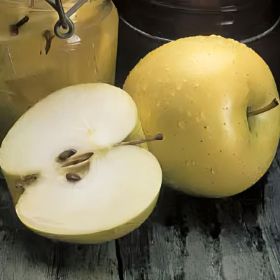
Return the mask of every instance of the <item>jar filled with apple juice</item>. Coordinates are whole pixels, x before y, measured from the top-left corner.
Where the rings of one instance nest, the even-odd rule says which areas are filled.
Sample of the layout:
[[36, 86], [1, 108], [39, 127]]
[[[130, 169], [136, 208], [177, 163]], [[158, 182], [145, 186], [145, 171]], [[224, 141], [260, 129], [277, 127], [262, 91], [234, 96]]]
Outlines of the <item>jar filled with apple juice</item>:
[[[115, 67], [117, 47], [118, 23], [118, 13], [111, 0], [86, 0], [70, 18], [75, 28], [71, 37], [62, 39], [55, 35], [54, 28], [59, 19], [58, 12], [45, 0], [0, 0], [0, 142], [13, 124], [26, 110], [45, 96], [58, 89], [78, 83], [97, 82], [113, 83], [115, 76]], [[80, 0], [62, 0], [61, 4], [65, 13]]]

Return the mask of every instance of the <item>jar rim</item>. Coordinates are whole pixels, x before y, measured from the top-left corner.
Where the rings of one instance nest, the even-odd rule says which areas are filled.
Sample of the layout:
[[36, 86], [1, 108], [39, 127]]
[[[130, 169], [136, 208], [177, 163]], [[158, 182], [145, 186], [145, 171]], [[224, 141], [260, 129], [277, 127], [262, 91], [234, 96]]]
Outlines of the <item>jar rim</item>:
[[[20, 5], [23, 7], [33, 9], [37, 9], [52, 10], [53, 8], [44, 0], [2, 0], [0, 1], [4, 4], [16, 5]], [[65, 8], [68, 8], [75, 4], [79, 0], [62, 0], [62, 4], [63, 4]], [[107, 0], [87, 0], [88, 3], [94, 2], [96, 6], [98, 6], [106, 1]]]
[[[257, 40], [271, 33], [275, 28], [279, 26], [280, 16], [279, 3], [275, 0], [266, 1], [264, 0], [235, 0], [236, 6], [226, 6], [225, 3], [229, 4], [233, 0], [227, 1], [225, 0], [215, 1], [220, 9], [214, 10], [215, 7], [209, 8], [210, 3], [214, 4], [214, 0], [209, 2], [203, 1], [175, 0], [140, 0], [136, 1], [124, 0], [115, 0], [122, 20], [127, 25], [143, 34], [147, 34], [158, 40], [167, 42], [181, 37], [199, 35], [209, 35], [214, 33], [226, 37], [231, 37], [235, 39], [246, 43]], [[200, 10], [199, 5], [204, 7]], [[173, 5], [166, 5], [172, 3]]]

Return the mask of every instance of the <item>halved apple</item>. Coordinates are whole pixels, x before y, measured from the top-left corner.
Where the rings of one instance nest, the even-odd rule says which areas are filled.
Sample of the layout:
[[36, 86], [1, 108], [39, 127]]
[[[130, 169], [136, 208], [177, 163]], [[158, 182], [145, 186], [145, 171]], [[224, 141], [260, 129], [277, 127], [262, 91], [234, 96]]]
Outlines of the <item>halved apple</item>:
[[136, 228], [147, 218], [154, 208], [159, 193], [162, 180], [162, 174], [160, 166], [155, 157], [145, 149], [133, 144], [138, 144], [142, 141], [124, 141], [131, 134], [136, 138], [135, 128], [140, 132], [136, 105], [128, 94], [122, 90], [113, 86], [99, 83], [72, 86], [58, 91], [50, 95], [35, 105], [21, 117], [11, 129], [3, 141], [0, 151], [0, 163], [14, 201], [16, 212], [21, 222], [34, 231], [44, 236], [64, 241], [82, 243], [98, 243], [114, 239], [124, 235]]

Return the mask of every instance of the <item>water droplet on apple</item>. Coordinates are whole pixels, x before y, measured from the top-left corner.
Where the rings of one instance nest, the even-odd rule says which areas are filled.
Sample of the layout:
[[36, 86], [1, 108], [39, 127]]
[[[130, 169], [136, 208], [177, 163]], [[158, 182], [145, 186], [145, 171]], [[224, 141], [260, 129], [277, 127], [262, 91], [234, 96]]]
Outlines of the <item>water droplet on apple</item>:
[[192, 166], [195, 166], [196, 164], [196, 163], [193, 159], [191, 162]]
[[147, 89], [147, 85], [145, 84], [144, 83], [141, 87], [142, 91], [146, 91]]
[[177, 85], [176, 88], [177, 91], [180, 91], [182, 89], [182, 85]]
[[198, 88], [200, 86], [199, 83], [195, 83], [194, 86], [196, 88]]
[[211, 167], [210, 171], [213, 176], [215, 173], [214, 169], [212, 168]]
[[189, 165], [191, 164], [189, 160], [187, 160], [183, 163], [187, 166], [191, 166]]
[[149, 118], [150, 120], [151, 114], [152, 116], [151, 111], [148, 111], [147, 113], [146, 111], [146, 117], [148, 120]]
[[186, 125], [186, 122], [184, 121], [179, 121], [177, 124], [180, 129], [184, 129]]
[[205, 120], [206, 118], [205, 119], [205, 115], [202, 111], [200, 114], [200, 118], [201, 120]]

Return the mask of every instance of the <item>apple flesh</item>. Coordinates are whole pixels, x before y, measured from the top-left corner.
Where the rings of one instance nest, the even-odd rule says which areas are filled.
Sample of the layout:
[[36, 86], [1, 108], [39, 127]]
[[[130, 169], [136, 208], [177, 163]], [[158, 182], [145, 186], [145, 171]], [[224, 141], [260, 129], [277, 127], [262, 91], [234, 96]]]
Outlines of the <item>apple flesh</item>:
[[15, 204], [16, 212], [19, 218], [27, 227], [44, 236], [64, 241], [82, 243], [95, 243], [107, 241], [120, 237], [138, 227], [149, 216], [155, 205], [160, 189], [162, 178], [160, 165], [154, 156], [145, 149], [125, 141], [132, 132], [134, 138], [140, 131], [136, 106], [131, 97], [122, 90], [106, 84], [84, 84], [70, 87], [60, 90], [50, 95], [38, 103], [20, 118], [8, 133], [2, 144], [0, 151], [0, 163], [6, 179]]
[[189, 194], [198, 196], [215, 197], [231, 196], [243, 191], [253, 185], [268, 169], [275, 155], [279, 139], [280, 121], [280, 106], [273, 106], [269, 109], [257, 114], [251, 113], [265, 107], [274, 100], [279, 101], [277, 89], [272, 73], [262, 58], [251, 49], [236, 41], [216, 36], [196, 36], [181, 39], [167, 44], [153, 51], [140, 61], [130, 73], [125, 83], [124, 88], [133, 98], [137, 104], [144, 133], [160, 130], [165, 135], [165, 141], [157, 144], [151, 143], [149, 148], [159, 160], [163, 169], [164, 180], [169, 184]]

